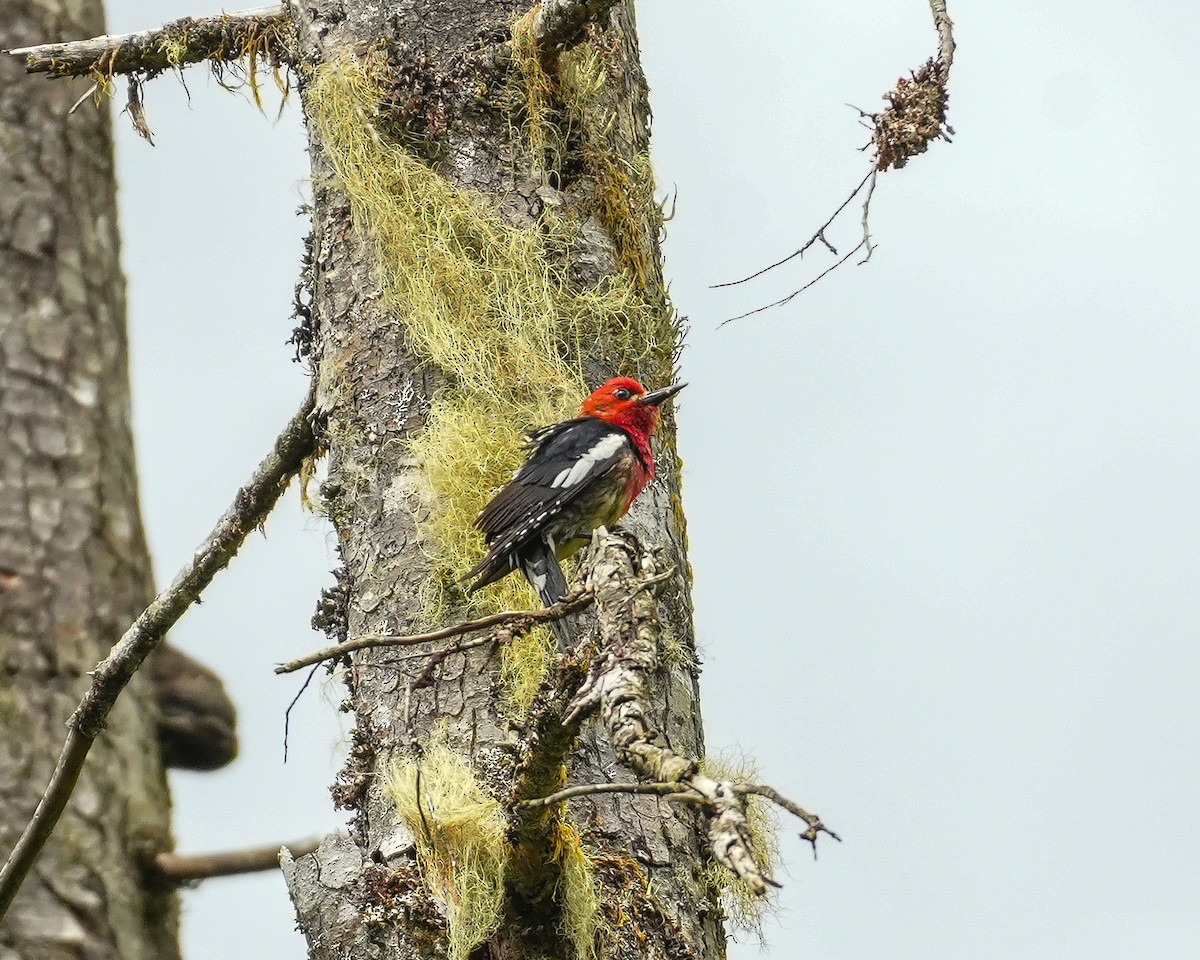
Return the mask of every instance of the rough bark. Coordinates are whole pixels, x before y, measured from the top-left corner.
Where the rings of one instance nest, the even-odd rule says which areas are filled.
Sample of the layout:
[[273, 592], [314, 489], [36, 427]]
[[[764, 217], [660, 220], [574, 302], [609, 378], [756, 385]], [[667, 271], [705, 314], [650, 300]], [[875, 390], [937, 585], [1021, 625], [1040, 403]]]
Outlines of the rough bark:
[[[348, 705], [358, 717], [351, 759], [336, 792], [340, 801], [357, 812], [350, 838], [331, 838], [313, 855], [285, 861], [285, 872], [312, 957], [430, 957], [441, 937], [437, 907], [421, 891], [421, 868], [384, 784], [389, 765], [448, 720], [457, 749], [470, 754], [494, 796], [520, 799], [553, 789], [549, 770], [530, 770], [540, 763], [558, 773], [554, 750], [563, 750], [571, 783], [633, 778], [616, 762], [606, 734], [594, 720], [578, 733], [562, 722], [572, 688], [525, 725], [506, 719], [499, 707], [498, 668], [494, 652], [483, 647], [448, 659], [405, 700], [427, 663], [419, 659], [399, 660], [386, 649], [359, 649], [347, 658]], [[344, 636], [417, 633], [431, 628], [418, 601], [430, 567], [418, 528], [429, 497], [428, 482], [404, 441], [423, 430], [433, 393], [454, 377], [423, 362], [382, 297], [372, 244], [352, 215], [351, 201], [333, 175], [319, 136], [310, 127], [315, 193], [311, 271], [311, 339], [320, 405], [328, 412], [329, 479], [324, 488], [346, 568], [330, 597], [339, 610], [331, 619]], [[661, 224], [635, 203], [617, 231], [598, 214], [598, 178], [563, 169], [543, 170], [508, 117], [479, 93], [506, 81], [509, 22], [529, 8], [513, 0], [438, 0], [382, 7], [362, 0], [302, 2], [301, 40], [314, 60], [360, 55], [386, 46], [398, 73], [422, 73], [439, 92], [434, 168], [453, 185], [481, 194], [515, 226], [537, 224], [548, 208], [578, 216], [583, 226], [573, 250], [572, 277], [586, 287], [625, 268], [648, 297], [666, 309], [657, 239]], [[657, 796], [595, 795], [570, 802], [570, 814], [597, 869], [605, 929], [600, 943], [604, 957], [677, 956], [717, 957], [725, 950], [718, 906], [699, 875], [708, 855], [696, 813]], [[684, 755], [703, 756], [683, 523], [672, 424], [658, 438], [659, 479], [642, 496], [623, 525], [675, 575], [661, 594], [660, 614], [678, 652], [655, 672], [650, 693], [664, 737]], [[632, 170], [647, 151], [649, 108], [638, 56], [632, 3], [623, 1], [602, 16], [594, 37], [605, 53], [606, 155]], [[493, 957], [570, 957], [552, 896], [509, 879], [507, 913], [487, 949]], [[596, 343], [584, 360], [585, 377], [594, 385], [617, 372], [635, 372], [661, 386], [675, 359], [671, 342], [641, 365]]]
[[[84, 88], [25, 77], [20, 62], [6, 56], [0, 64], [0, 477], [0, 849], [10, 849], [48, 781], [71, 714], [92, 668], [152, 596], [151, 572], [139, 515], [131, 433], [124, 314], [108, 110], [66, 111]], [[148, 679], [136, 678], [99, 739], [72, 803], [0, 930], [0, 956], [35, 960], [78, 957], [146, 960], [176, 957], [177, 907], [171, 892], [146, 887], [142, 870], [147, 855], [170, 847], [169, 802], [156, 734], [157, 713]], [[99, 0], [8, 0], [0, 6], [0, 48], [104, 32]]]

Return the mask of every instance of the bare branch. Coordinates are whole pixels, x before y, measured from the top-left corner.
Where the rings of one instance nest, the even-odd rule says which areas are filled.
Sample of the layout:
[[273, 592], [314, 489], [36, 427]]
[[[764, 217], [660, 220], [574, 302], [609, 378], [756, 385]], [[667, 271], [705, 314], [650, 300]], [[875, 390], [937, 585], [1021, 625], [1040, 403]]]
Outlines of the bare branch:
[[[676, 782], [636, 783], [602, 783], [577, 785], [565, 788], [544, 797], [520, 801], [513, 805], [517, 809], [534, 809], [546, 807], [580, 797], [608, 793], [656, 795], [668, 800], [707, 805], [709, 800], [688, 783]], [[817, 837], [823, 833], [840, 842], [840, 836], [827, 828], [817, 816], [807, 811], [768, 785], [734, 781], [729, 785], [734, 793], [741, 795], [755, 795], [764, 797], [805, 822], [808, 828], [799, 836], [812, 844], [815, 860]]]
[[294, 843], [267, 845], [239, 850], [188, 855], [171, 852], [158, 853], [153, 860], [154, 871], [164, 879], [174, 883], [188, 883], [221, 876], [229, 876], [278, 869], [281, 848], [285, 847], [295, 856], [304, 856], [316, 850], [320, 842], [319, 838], [309, 838]]
[[823, 833], [841, 843], [840, 836], [826, 827], [818, 816], [807, 811], [768, 785], [758, 784], [734, 783], [733, 790], [740, 794], [752, 794], [764, 797], [805, 822], [808, 828], [799, 836], [811, 844], [815, 860], [817, 855], [817, 837]]
[[377, 634], [363, 635], [329, 647], [318, 650], [303, 657], [280, 664], [274, 669], [277, 674], [289, 673], [328, 660], [336, 659], [360, 649], [391, 646], [410, 646], [500, 626], [507, 626], [518, 631], [524, 631], [533, 626], [558, 620], [588, 606], [593, 598], [588, 591], [577, 591], [553, 606], [539, 610], [516, 610], [499, 612], [459, 623], [425, 633], [403, 636]]
[[[813, 286], [829, 274], [840, 267], [860, 251], [866, 249], [866, 255], [858, 264], [863, 265], [869, 260], [875, 249], [869, 230], [869, 212], [879, 170], [872, 169], [863, 183], [869, 184], [862, 208], [862, 235], [858, 243], [832, 264], [807, 283], [780, 299], [723, 321], [717, 327], [723, 326], [728, 323], [786, 304]], [[862, 188], [861, 183], [851, 196], [850, 200]], [[845, 202], [838, 213], [846, 206]]]
[[754, 279], [798, 257], [803, 257], [804, 253], [820, 240], [835, 257], [837, 253], [825, 236], [825, 231], [860, 192], [867, 183], [873, 179], [875, 172], [872, 168], [864, 177], [828, 219], [803, 245], [792, 253], [773, 263], [749, 275], [737, 280], [711, 285], [713, 289], [739, 285]]
[[756, 278], [799, 257], [819, 241], [836, 258], [837, 252], [825, 233], [866, 186], [867, 191], [862, 210], [862, 235], [857, 245], [808, 282], [780, 299], [723, 321], [719, 326], [786, 304], [843, 265], [861, 250], [867, 251], [859, 266], [870, 260], [875, 248], [869, 229], [869, 209], [878, 173], [904, 167], [911, 158], [925, 152], [935, 139], [949, 140], [954, 130], [947, 124], [948, 82], [955, 51], [955, 42], [945, 0], [928, 0], [939, 39], [938, 55], [896, 82], [896, 87], [883, 96], [889, 106], [875, 115], [854, 107], [864, 120], [869, 120], [873, 139], [863, 150], [873, 147], [872, 168], [828, 219], [793, 253], [739, 280], [713, 285], [717, 287], [734, 286]]
[[0, 872], [0, 920], [4, 916], [59, 819], [73, 791], [89, 751], [119, 695], [143, 661], [192, 603], [196, 602], [213, 577], [230, 562], [250, 532], [262, 524], [304, 460], [316, 447], [310, 419], [313, 410], [314, 388], [311, 384], [304, 403], [276, 440], [273, 449], [234, 498], [233, 503], [170, 586], [159, 594], [134, 622], [93, 673], [90, 687], [68, 722], [69, 732], [49, 784], [33, 815]]
[[668, 799], [699, 803], [705, 803], [705, 799], [693, 790], [689, 785], [677, 782], [663, 782], [643, 783], [612, 783], [584, 784], [568, 787], [544, 797], [518, 801], [514, 806], [518, 809], [535, 809], [551, 806], [575, 798], [606, 793], [614, 793], [664, 796]]
[[132, 73], [155, 75], [171, 69], [207, 60], [229, 62], [251, 56], [267, 59], [281, 57], [288, 47], [294, 34], [281, 6], [275, 6], [205, 18], [183, 18], [153, 30], [12, 49], [3, 52], [13, 56], [24, 56], [27, 73], [48, 73], [52, 77], [97, 75], [103, 77]]
[[939, 45], [938, 60], [944, 74], [948, 77], [953, 62], [956, 45], [952, 33], [953, 24], [947, 12], [946, 0], [929, 0], [934, 21], [939, 37]]
[[543, 0], [533, 22], [533, 34], [538, 46], [543, 52], [552, 56], [577, 44], [582, 40], [588, 23], [596, 21], [614, 5], [615, 0]]

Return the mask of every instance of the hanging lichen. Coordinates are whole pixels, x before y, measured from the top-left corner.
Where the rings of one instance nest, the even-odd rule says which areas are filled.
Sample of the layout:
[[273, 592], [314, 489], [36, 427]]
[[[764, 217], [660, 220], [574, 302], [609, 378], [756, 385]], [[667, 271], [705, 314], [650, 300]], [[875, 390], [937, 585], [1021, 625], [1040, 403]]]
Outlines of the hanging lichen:
[[396, 804], [397, 811], [414, 837], [422, 875], [430, 893], [446, 912], [449, 960], [466, 960], [474, 946], [486, 941], [500, 925], [504, 908], [504, 885], [510, 846], [507, 839], [507, 822], [499, 803], [482, 787], [469, 760], [448, 747], [443, 730], [428, 743], [420, 759], [411, 758], [391, 766], [384, 788]]
[[[411, 442], [434, 496], [430, 516], [421, 529], [432, 567], [423, 607], [431, 620], [467, 602], [458, 579], [482, 554], [482, 542], [472, 523], [480, 508], [522, 459], [523, 429], [571, 417], [585, 392], [584, 359], [600, 350], [620, 373], [659, 368], [674, 357], [676, 332], [672, 319], [621, 275], [581, 290], [568, 275], [578, 226], [547, 213], [537, 228], [518, 228], [506, 223], [484, 199], [456, 187], [403, 148], [385, 140], [370, 119], [386, 96], [382, 65], [368, 60], [324, 65], [311, 79], [306, 103], [329, 161], [351, 201], [356, 224], [375, 244], [383, 293], [392, 313], [402, 322], [414, 353], [445, 371], [450, 386], [435, 398], [424, 431]], [[511, 645], [504, 655], [511, 710], [521, 716], [548, 669], [544, 629]], [[532, 594], [519, 578], [509, 577], [470, 602], [480, 611], [532, 604]]]

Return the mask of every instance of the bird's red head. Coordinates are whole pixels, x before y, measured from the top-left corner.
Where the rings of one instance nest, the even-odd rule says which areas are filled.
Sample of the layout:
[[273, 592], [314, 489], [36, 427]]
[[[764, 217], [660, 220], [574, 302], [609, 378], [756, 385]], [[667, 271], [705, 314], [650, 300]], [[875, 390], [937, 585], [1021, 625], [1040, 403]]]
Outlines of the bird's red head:
[[687, 385], [681, 383], [657, 390], [648, 392], [640, 382], [628, 377], [616, 377], [608, 381], [586, 398], [581, 407], [581, 415], [594, 417], [623, 428], [638, 440], [647, 441], [657, 425], [659, 417], [659, 405]]

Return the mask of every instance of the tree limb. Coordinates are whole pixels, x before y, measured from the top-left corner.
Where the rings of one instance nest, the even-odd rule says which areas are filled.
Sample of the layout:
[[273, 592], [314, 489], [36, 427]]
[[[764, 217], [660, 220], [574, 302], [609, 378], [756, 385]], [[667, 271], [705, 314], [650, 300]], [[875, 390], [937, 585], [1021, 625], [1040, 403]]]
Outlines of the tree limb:
[[[634, 574], [634, 545], [602, 530], [597, 532], [588, 561], [588, 583], [594, 593], [603, 652], [570, 704], [563, 723], [573, 724], [598, 706], [618, 758], [640, 776], [655, 782], [650, 791], [703, 804], [710, 847], [716, 859], [745, 881], [754, 892], [762, 896], [774, 882], [755, 859], [744, 803], [745, 785], [715, 779], [701, 772], [698, 761], [675, 752], [656, 728], [644, 690], [657, 665], [659, 630], [655, 599], [650, 592], [640, 589]], [[643, 575], [653, 575], [653, 569], [643, 569]], [[825, 832], [817, 819], [817, 832]]]
[[145, 659], [219, 571], [229, 563], [251, 531], [260, 526], [316, 444], [310, 419], [313, 410], [314, 388], [311, 384], [304, 403], [276, 440], [273, 449], [234, 498], [234, 502], [169, 587], [157, 595], [93, 672], [90, 688], [68, 721], [69, 732], [51, 779], [33, 815], [0, 872], [0, 920], [4, 916], [59, 819], [75, 787], [89, 751], [122, 690]]
[[[614, 782], [574, 785], [560, 790], [546, 796], [519, 801], [513, 805], [515, 809], [535, 809], [547, 807], [580, 797], [608, 793], [613, 793], [661, 796], [668, 800], [706, 805], [709, 799], [698, 792], [689, 783], [675, 782], [638, 782], [634, 783]], [[812, 844], [815, 860], [817, 837], [823, 833], [840, 842], [840, 836], [827, 828], [819, 818], [798, 805], [768, 785], [734, 781], [729, 784], [735, 794], [762, 796], [805, 822], [808, 828], [799, 836]]]
[[155, 75], [170, 69], [207, 60], [229, 62], [249, 56], [267, 59], [280, 55], [289, 45], [292, 26], [279, 5], [205, 18], [182, 18], [153, 30], [11, 49], [3, 52], [13, 56], [24, 56], [26, 71], [30, 73], [48, 73], [51, 77], [100, 76], [134, 73]]
[[153, 861], [153, 869], [161, 878], [173, 883], [188, 883], [221, 876], [229, 876], [278, 869], [281, 848], [285, 846], [295, 856], [299, 857], [315, 851], [320, 844], [320, 839], [310, 838], [293, 843], [268, 845], [237, 850], [187, 855], [174, 852], [157, 853]]
[[594, 600], [589, 592], [577, 591], [553, 606], [539, 610], [520, 610], [504, 611], [455, 624], [426, 633], [402, 636], [375, 634], [363, 635], [313, 652], [303, 657], [280, 664], [274, 669], [277, 674], [293, 672], [325, 661], [339, 658], [359, 649], [392, 646], [410, 646], [500, 626], [508, 626], [519, 632], [527, 631], [532, 626], [557, 620], [585, 608]]

